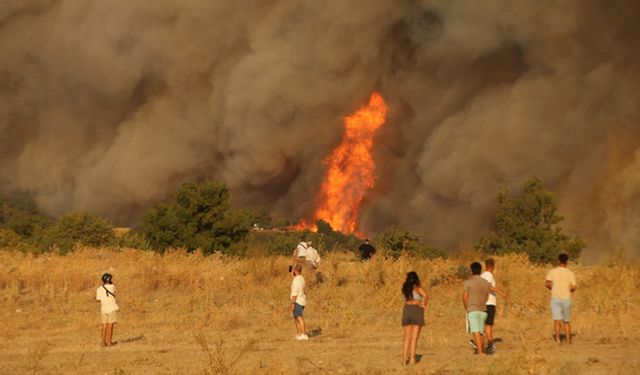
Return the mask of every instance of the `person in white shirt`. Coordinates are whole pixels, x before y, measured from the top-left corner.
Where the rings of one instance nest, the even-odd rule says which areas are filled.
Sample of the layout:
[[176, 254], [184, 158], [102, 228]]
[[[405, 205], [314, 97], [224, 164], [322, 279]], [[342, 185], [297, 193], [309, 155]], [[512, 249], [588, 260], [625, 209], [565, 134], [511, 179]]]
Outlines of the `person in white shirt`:
[[291, 309], [296, 327], [297, 334], [295, 338], [297, 340], [307, 340], [309, 339], [306, 333], [305, 320], [304, 322], [303, 313], [306, 305], [305, 284], [305, 278], [301, 275], [302, 271], [302, 265], [296, 264], [293, 268], [293, 278], [291, 286], [290, 300], [291, 302]]
[[307, 249], [309, 248], [309, 244], [306, 239], [306, 236], [302, 235], [301, 240], [293, 251], [291, 265], [289, 271], [293, 274], [293, 266], [297, 264], [304, 264], [307, 254]]
[[308, 247], [306, 250], [306, 255], [303, 269], [307, 280], [309, 281], [310, 285], [314, 285], [322, 283], [324, 280], [322, 273], [318, 271], [320, 265], [321, 259], [317, 250], [312, 246], [312, 241], [307, 241]]
[[306, 250], [306, 260], [315, 270], [319, 267], [321, 259], [317, 250], [311, 246], [311, 241], [308, 242], [308, 247]]
[[549, 271], [546, 277], [545, 286], [551, 290], [551, 297], [550, 306], [554, 323], [554, 340], [560, 344], [561, 340], [560, 334], [563, 323], [565, 331], [565, 339], [568, 344], [571, 344], [571, 328], [570, 324], [571, 316], [571, 294], [577, 290], [577, 286], [574, 273], [567, 268], [568, 258], [568, 254], [560, 254], [558, 257], [559, 266]]
[[480, 277], [489, 282], [494, 289], [489, 294], [486, 304], [487, 317], [485, 321], [484, 332], [487, 343], [486, 353], [491, 354], [496, 350], [493, 343], [493, 328], [496, 311], [496, 295], [498, 292], [502, 296], [506, 296], [500, 290], [496, 289], [496, 281], [493, 273], [495, 269], [495, 263], [494, 259], [490, 258], [485, 261], [485, 270]]
[[117, 342], [112, 342], [113, 330], [113, 325], [117, 322], [116, 313], [119, 308], [116, 302], [115, 296], [116, 288], [112, 281], [112, 275], [108, 273], [102, 274], [102, 285], [97, 288], [96, 293], [96, 300], [101, 303], [102, 340], [102, 346], [114, 346]]

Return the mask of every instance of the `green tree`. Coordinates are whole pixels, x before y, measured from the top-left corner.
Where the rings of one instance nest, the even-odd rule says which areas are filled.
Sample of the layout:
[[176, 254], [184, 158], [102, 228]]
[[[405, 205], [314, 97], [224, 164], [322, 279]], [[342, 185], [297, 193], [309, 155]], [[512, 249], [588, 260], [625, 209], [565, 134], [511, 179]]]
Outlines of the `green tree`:
[[210, 182], [199, 183], [193, 182], [188, 182], [183, 184], [170, 200], [166, 203], [158, 204], [143, 216], [140, 229], [154, 249], [161, 251], [169, 247], [184, 247], [190, 250], [200, 249], [205, 253], [228, 249], [233, 244], [243, 239], [248, 232], [251, 224], [252, 214], [246, 210], [235, 210], [231, 208], [229, 191], [225, 184]]
[[501, 188], [498, 195], [498, 206], [496, 210], [496, 219], [495, 230], [481, 238], [479, 245], [482, 249], [491, 254], [526, 253], [532, 261], [541, 263], [554, 261], [560, 253], [565, 253], [574, 259], [578, 258], [582, 250], [586, 246], [584, 241], [578, 236], [570, 237], [562, 233], [562, 228], [558, 225], [565, 219], [557, 213], [557, 207], [554, 194], [544, 189], [541, 179], [534, 177], [525, 183], [522, 196], [512, 197], [507, 189]]
[[106, 219], [94, 214], [85, 212], [69, 213], [64, 216], [54, 225], [46, 230], [44, 237], [40, 245], [42, 249], [47, 250], [56, 247], [63, 253], [65, 253], [72, 249], [76, 244], [95, 247], [108, 246], [115, 242], [115, 235], [111, 225]]

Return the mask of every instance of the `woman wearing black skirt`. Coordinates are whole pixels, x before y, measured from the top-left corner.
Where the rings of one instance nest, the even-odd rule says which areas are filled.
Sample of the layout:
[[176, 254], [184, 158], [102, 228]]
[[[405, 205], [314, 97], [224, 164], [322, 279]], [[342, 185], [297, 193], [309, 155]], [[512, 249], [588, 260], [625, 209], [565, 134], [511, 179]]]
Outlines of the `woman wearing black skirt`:
[[407, 358], [411, 364], [415, 364], [416, 360], [416, 348], [421, 329], [425, 325], [424, 314], [428, 301], [428, 296], [424, 289], [421, 287], [419, 278], [416, 272], [413, 271], [408, 273], [402, 288], [403, 299], [405, 303], [402, 316], [402, 324], [404, 331], [404, 336], [402, 362], [403, 366], [407, 364]]

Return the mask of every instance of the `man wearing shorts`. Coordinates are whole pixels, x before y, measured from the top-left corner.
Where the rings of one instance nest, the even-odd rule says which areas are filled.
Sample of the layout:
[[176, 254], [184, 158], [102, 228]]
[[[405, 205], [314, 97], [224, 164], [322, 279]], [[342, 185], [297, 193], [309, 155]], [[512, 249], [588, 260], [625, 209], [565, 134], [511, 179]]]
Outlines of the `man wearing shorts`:
[[305, 286], [305, 281], [302, 275], [302, 264], [295, 264], [292, 271], [294, 277], [291, 286], [291, 291], [290, 295], [291, 303], [291, 309], [296, 327], [297, 334], [295, 338], [297, 340], [307, 340], [309, 339], [306, 333], [306, 329], [303, 314], [306, 303]]
[[469, 330], [473, 337], [473, 342], [478, 353], [483, 354], [485, 353], [482, 334], [487, 316], [486, 308], [486, 304], [490, 292], [492, 288], [489, 282], [480, 277], [482, 269], [481, 263], [473, 262], [470, 266], [472, 276], [464, 282], [463, 303], [465, 309], [467, 313], [467, 319]]
[[546, 277], [546, 281], [545, 286], [551, 290], [551, 297], [550, 306], [554, 323], [554, 338], [556, 342], [560, 343], [560, 333], [564, 322], [565, 339], [568, 344], [571, 344], [571, 328], [570, 324], [571, 316], [571, 295], [577, 288], [577, 286], [574, 273], [567, 268], [568, 258], [568, 254], [560, 254], [558, 257], [559, 266], [549, 271]]
[[495, 268], [495, 263], [494, 259], [490, 258], [485, 261], [485, 270], [480, 276], [489, 283], [494, 290], [491, 291], [486, 302], [487, 317], [485, 321], [484, 331], [487, 342], [487, 348], [486, 350], [488, 354], [492, 354], [495, 350], [493, 342], [493, 328], [496, 311], [496, 294], [500, 294], [503, 298], [507, 296], [496, 287], [496, 281], [493, 273]]

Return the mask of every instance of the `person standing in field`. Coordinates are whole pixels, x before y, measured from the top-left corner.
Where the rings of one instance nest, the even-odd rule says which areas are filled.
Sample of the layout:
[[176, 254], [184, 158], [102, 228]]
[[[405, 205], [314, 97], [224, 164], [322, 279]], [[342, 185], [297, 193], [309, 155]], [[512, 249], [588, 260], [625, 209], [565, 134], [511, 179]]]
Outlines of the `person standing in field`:
[[576, 280], [574, 273], [567, 268], [569, 258], [567, 254], [560, 254], [558, 257], [559, 266], [549, 271], [546, 277], [546, 281], [545, 286], [551, 290], [551, 298], [550, 305], [553, 321], [554, 319], [554, 338], [556, 342], [560, 343], [560, 333], [564, 322], [565, 339], [568, 344], [571, 344], [571, 295], [577, 288]]
[[296, 247], [293, 251], [291, 264], [292, 264], [290, 272], [296, 264], [304, 264], [306, 259], [307, 254], [307, 250], [309, 246], [305, 235], [302, 235], [300, 241]]
[[422, 328], [425, 324], [424, 315], [428, 302], [428, 295], [421, 286], [417, 273], [412, 271], [408, 273], [405, 281], [402, 287], [402, 292], [404, 303], [402, 318], [402, 323], [404, 335], [403, 340], [402, 366], [406, 366], [408, 360], [411, 365], [416, 364], [416, 352], [417, 342]]
[[358, 248], [358, 249], [360, 253], [360, 259], [363, 261], [369, 260], [376, 251], [375, 246], [371, 245], [369, 239], [365, 239], [363, 244], [361, 244]]
[[119, 308], [116, 302], [115, 295], [116, 288], [112, 280], [112, 275], [108, 273], [102, 274], [102, 285], [97, 288], [96, 293], [96, 300], [101, 303], [102, 340], [102, 346], [114, 346], [117, 342], [112, 342], [113, 330], [113, 325], [117, 322], [116, 313]]
[[306, 250], [305, 265], [305, 273], [312, 284], [318, 284], [324, 282], [323, 278], [322, 273], [318, 271], [320, 265], [321, 259], [318, 252], [312, 245], [312, 241], [307, 241], [308, 246]]
[[302, 264], [295, 264], [293, 267], [293, 280], [292, 280], [290, 297], [291, 303], [291, 310], [295, 324], [297, 333], [295, 340], [308, 340], [309, 338], [306, 333], [306, 328], [303, 314], [306, 304], [305, 284], [305, 280], [302, 274]]
[[490, 258], [485, 261], [485, 270], [480, 276], [489, 283], [493, 289], [489, 294], [486, 304], [487, 317], [485, 321], [484, 331], [487, 342], [487, 346], [486, 350], [487, 354], [492, 354], [495, 350], [493, 339], [493, 328], [496, 311], [496, 295], [499, 294], [503, 297], [507, 297], [503, 292], [496, 288], [496, 281], [493, 273], [495, 269], [495, 259]]
[[487, 309], [486, 304], [492, 287], [488, 281], [480, 277], [482, 267], [479, 262], [473, 262], [470, 266], [472, 276], [464, 282], [463, 303], [467, 316], [468, 331], [472, 334], [473, 345], [477, 353], [484, 354], [485, 352], [482, 334], [487, 316]]

